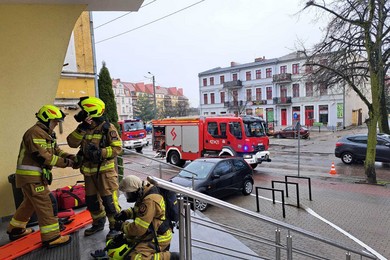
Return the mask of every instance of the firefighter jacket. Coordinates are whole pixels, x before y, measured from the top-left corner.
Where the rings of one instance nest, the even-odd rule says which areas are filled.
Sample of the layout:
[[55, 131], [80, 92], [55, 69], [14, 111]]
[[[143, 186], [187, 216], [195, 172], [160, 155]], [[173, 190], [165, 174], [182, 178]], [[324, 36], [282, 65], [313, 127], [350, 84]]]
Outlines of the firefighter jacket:
[[[115, 157], [122, 153], [122, 142], [114, 125], [105, 121], [97, 125], [94, 121], [90, 128], [84, 129], [80, 127], [76, 128], [67, 138], [68, 145], [73, 148], [79, 147], [82, 154], [82, 164], [80, 170], [85, 176], [91, 176], [101, 171], [101, 173], [115, 171]], [[92, 145], [93, 146], [100, 150], [100, 161], [98, 162], [93, 161], [88, 158], [88, 151]]]
[[170, 243], [172, 236], [172, 230], [170, 229], [166, 230], [163, 234], [159, 234], [157, 231], [165, 219], [165, 211], [166, 207], [164, 199], [162, 195], [154, 193], [148, 194], [151, 189], [155, 186], [147, 182], [147, 184], [143, 186], [144, 191], [143, 193], [143, 197], [137, 201], [134, 207], [131, 211], [127, 211], [127, 215], [131, 212], [131, 217], [135, 220], [132, 222], [125, 222], [123, 226], [123, 231], [128, 239], [132, 239], [139, 242], [146, 241], [150, 241], [155, 238], [152, 232], [156, 232], [157, 238], [159, 244]]
[[16, 187], [19, 188], [25, 184], [30, 183], [41, 183], [43, 168], [50, 170], [55, 166], [63, 168], [69, 166], [69, 160], [66, 158], [74, 155], [65, 152], [59, 148], [56, 141], [55, 132], [51, 130], [44, 124], [40, 122], [38, 122], [25, 132], [21, 144], [17, 162], [16, 177]]

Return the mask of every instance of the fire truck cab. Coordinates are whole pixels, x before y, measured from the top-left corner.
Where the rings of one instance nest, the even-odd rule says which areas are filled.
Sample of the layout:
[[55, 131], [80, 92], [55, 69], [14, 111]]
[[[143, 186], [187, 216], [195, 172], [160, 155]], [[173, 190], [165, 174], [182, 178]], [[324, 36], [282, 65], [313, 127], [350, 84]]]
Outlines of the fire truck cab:
[[171, 118], [152, 121], [153, 128], [152, 137], [153, 150], [158, 152], [160, 156], [165, 156], [168, 162], [177, 166], [183, 166], [187, 160], [194, 160], [201, 157], [212, 156], [241, 156], [254, 168], [264, 161], [271, 161], [268, 149], [269, 145], [269, 140], [266, 134], [263, 120], [258, 117], [235, 117], [231, 116], [217, 117], [208, 117], [201, 116], [190, 118]]
[[124, 149], [125, 148], [130, 149], [135, 149], [138, 153], [142, 152], [143, 147], [148, 145], [147, 134], [146, 130], [145, 130], [143, 121], [139, 119], [128, 119], [126, 120], [122, 120], [118, 121], [118, 123], [120, 127], [121, 137]]

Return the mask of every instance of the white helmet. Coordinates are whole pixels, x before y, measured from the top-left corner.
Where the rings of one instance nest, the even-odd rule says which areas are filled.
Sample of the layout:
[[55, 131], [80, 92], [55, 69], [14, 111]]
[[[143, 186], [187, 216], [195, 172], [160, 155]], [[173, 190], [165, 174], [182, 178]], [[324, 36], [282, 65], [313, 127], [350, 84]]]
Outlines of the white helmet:
[[142, 186], [142, 182], [140, 178], [134, 175], [129, 175], [122, 179], [119, 185], [119, 190], [125, 193], [129, 193], [138, 191]]

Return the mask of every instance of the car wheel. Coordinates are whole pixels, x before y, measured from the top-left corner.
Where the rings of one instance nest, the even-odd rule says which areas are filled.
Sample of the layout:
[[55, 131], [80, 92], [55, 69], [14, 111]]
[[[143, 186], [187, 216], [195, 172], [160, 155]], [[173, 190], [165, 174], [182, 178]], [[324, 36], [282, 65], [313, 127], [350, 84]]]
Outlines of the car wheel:
[[204, 212], [207, 208], [208, 207], [208, 203], [201, 201], [196, 199], [195, 202], [195, 209], [201, 211], [199, 212]]
[[253, 184], [250, 180], [246, 180], [244, 183], [242, 192], [244, 196], [245, 195], [246, 196], [251, 194], [253, 190]]
[[256, 163], [254, 164], [250, 164], [251, 168], [254, 169], [256, 168], [258, 164]]
[[342, 163], [348, 164], [352, 164], [354, 160], [354, 158], [353, 154], [349, 152], [346, 152], [342, 154], [341, 159], [344, 162]]
[[170, 163], [179, 167], [182, 167], [185, 163], [185, 161], [180, 159], [180, 156], [178, 152], [176, 151], [172, 151], [171, 153], [170, 151], [169, 157], [169, 161]]
[[276, 138], [280, 139], [282, 137], [280, 136], [282, 135], [278, 134], [277, 133]]

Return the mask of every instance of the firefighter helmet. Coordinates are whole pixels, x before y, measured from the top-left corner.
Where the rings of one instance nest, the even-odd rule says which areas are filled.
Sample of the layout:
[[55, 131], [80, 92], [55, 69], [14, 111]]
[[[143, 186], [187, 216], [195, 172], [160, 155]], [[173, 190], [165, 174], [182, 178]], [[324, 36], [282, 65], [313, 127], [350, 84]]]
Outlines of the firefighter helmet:
[[107, 254], [110, 260], [121, 260], [125, 258], [129, 253], [131, 249], [131, 248], [127, 243], [126, 239], [124, 239], [124, 238], [119, 241], [114, 241], [116, 240], [115, 238], [108, 241], [107, 240], [106, 246]]
[[138, 189], [142, 187], [142, 182], [140, 178], [134, 175], [130, 175], [121, 180], [119, 187], [119, 190], [126, 193], [136, 192]]
[[81, 97], [79, 103], [78, 103], [81, 108], [89, 114], [87, 115], [93, 118], [101, 117], [103, 114], [105, 110], [105, 103], [100, 99], [96, 97], [90, 97], [86, 96], [88, 97]]
[[57, 107], [53, 105], [45, 105], [40, 108], [40, 110], [36, 113], [36, 117], [41, 121], [45, 123], [47, 123], [49, 120], [53, 120], [54, 119], [59, 121], [63, 121], [65, 117], [65, 114]]

